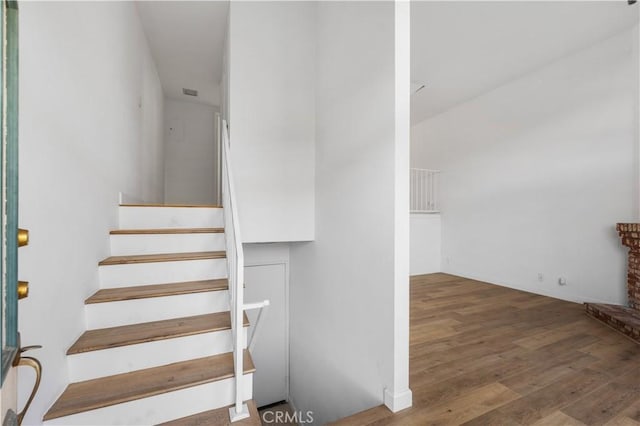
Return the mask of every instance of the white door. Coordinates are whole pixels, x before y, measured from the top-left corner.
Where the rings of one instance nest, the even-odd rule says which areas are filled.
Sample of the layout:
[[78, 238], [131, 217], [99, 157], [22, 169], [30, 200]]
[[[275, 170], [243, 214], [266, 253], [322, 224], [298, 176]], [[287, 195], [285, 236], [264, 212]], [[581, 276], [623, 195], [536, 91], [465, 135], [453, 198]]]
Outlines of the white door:
[[[245, 267], [245, 303], [259, 302], [268, 299], [270, 304], [262, 318], [262, 323], [259, 328], [254, 349], [251, 353], [255, 366], [253, 399], [258, 407], [263, 406], [288, 399], [288, 341], [287, 318], [288, 314], [287, 303], [287, 287], [286, 276], [287, 272], [285, 264], [249, 266]], [[257, 319], [258, 311], [254, 310], [247, 313], [251, 324], [249, 332], [250, 337]]]

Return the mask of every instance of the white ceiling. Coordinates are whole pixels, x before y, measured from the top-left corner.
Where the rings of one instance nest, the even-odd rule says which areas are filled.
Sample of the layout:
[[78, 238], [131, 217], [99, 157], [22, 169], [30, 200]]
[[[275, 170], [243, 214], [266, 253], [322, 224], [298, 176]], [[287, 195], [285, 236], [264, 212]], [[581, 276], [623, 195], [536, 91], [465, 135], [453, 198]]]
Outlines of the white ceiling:
[[486, 92], [537, 68], [631, 27], [638, 22], [639, 4], [628, 6], [626, 1], [609, 1], [600, 2], [588, 1], [543, 2], [427, 1], [413, 1], [411, 7], [411, 79], [426, 84], [425, 88], [413, 95], [411, 101], [411, 122], [415, 124]]
[[[170, 98], [199, 102], [211, 105], [219, 105], [219, 83], [222, 71], [222, 60], [229, 5], [228, 1], [137, 1], [139, 13], [158, 71], [165, 95]], [[197, 98], [182, 94], [182, 88], [196, 89], [199, 93]]]

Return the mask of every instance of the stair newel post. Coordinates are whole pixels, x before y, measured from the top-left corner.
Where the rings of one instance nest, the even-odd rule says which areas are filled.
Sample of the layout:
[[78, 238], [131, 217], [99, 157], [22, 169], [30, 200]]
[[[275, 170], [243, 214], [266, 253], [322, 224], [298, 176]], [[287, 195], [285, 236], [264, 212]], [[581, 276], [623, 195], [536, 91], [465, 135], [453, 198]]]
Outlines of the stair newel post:
[[237, 348], [235, 352], [236, 357], [235, 362], [236, 386], [236, 402], [235, 400], [236, 415], [240, 415], [243, 411], [243, 384], [243, 331], [243, 306], [244, 302], [243, 297], [243, 290], [242, 283], [244, 282], [243, 277], [243, 268], [236, 268], [236, 299], [236, 312], [234, 312], [235, 320], [235, 347]]

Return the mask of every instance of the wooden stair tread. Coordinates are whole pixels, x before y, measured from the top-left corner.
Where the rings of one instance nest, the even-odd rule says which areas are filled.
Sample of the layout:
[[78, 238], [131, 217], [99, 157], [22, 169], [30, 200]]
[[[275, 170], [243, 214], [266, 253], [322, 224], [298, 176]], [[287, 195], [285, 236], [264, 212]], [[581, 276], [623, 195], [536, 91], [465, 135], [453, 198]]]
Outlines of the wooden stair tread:
[[248, 406], [250, 417], [230, 424], [229, 417], [229, 411], [230, 406], [225, 407], [200, 413], [163, 423], [157, 426], [201, 426], [205, 425], [228, 426], [232, 425], [247, 426], [261, 426], [260, 416], [253, 400], [246, 401]]
[[219, 205], [212, 205], [214, 204], [209, 205], [205, 204], [200, 205], [186, 204], [168, 204], [146, 203], [137, 204], [135, 203], [128, 203], [124, 204], [120, 204], [120, 207], [163, 207], [176, 208], [174, 207], [183, 208], [223, 208]]
[[[229, 352], [223, 354], [165, 365], [71, 384], [66, 389], [44, 416], [44, 421], [147, 397], [221, 380], [233, 377], [234, 370], [233, 361], [233, 354]], [[255, 369], [249, 352], [244, 350], [244, 374], [253, 373]]]
[[109, 231], [111, 235], [135, 235], [158, 234], [189, 234], [212, 233], [223, 233], [225, 228], [160, 228], [156, 229], [122, 229]]
[[137, 255], [113, 256], [109, 257], [98, 263], [102, 266], [107, 265], [133, 264], [178, 261], [198, 260], [209, 259], [218, 259], [227, 257], [225, 251], [209, 251], [205, 252], [170, 253], [157, 254]]
[[213, 280], [208, 280], [184, 282], [159, 284], [103, 289], [99, 290], [85, 301], [85, 304], [101, 303], [108, 302], [129, 300], [158, 297], [177, 295], [224, 290], [228, 290], [228, 283], [227, 279], [215, 279]]
[[[226, 312], [212, 313], [194, 316], [164, 320], [85, 331], [80, 337], [67, 351], [68, 355], [154, 341], [231, 329], [230, 314], [227, 310]], [[244, 320], [244, 325], [248, 327], [249, 323], [245, 313]]]

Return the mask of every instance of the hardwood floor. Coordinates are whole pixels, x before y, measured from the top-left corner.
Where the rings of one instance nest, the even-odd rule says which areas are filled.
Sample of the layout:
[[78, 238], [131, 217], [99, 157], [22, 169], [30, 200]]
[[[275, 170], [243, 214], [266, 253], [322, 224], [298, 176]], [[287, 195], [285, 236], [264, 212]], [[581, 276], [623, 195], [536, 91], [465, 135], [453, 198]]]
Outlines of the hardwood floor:
[[413, 392], [413, 407], [393, 415], [385, 406], [379, 406], [339, 421], [338, 425], [501, 425], [640, 425], [640, 345], [587, 316], [582, 305], [444, 274], [431, 274], [411, 278], [411, 293], [410, 386]]
[[267, 426], [275, 424], [279, 426], [299, 426], [295, 421], [295, 414], [288, 402], [284, 402], [276, 405], [271, 405], [258, 409], [262, 426]]

